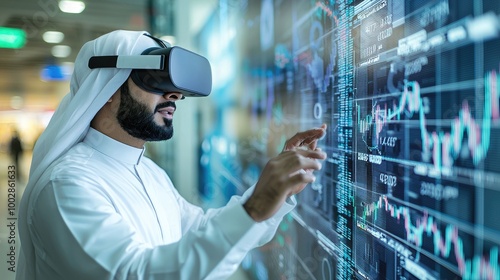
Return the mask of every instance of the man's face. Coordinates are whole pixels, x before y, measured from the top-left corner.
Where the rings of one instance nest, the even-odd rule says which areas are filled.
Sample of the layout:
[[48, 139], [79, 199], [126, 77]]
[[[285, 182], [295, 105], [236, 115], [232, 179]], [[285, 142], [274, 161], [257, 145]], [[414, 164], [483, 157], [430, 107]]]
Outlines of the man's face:
[[134, 137], [146, 141], [160, 141], [170, 139], [173, 135], [173, 124], [172, 126], [173, 115], [176, 108], [175, 101], [181, 99], [182, 95], [177, 93], [168, 93], [164, 95], [154, 94], [145, 91], [136, 86], [130, 78], [126, 85], [121, 88], [120, 103], [117, 115], [117, 119], [122, 128], [129, 134]]

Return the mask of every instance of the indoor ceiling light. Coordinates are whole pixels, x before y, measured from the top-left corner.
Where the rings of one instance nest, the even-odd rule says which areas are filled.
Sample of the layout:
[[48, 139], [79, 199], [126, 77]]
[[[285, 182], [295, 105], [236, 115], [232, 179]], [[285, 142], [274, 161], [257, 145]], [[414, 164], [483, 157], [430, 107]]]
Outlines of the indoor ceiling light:
[[69, 46], [65, 45], [57, 45], [53, 47], [52, 48], [51, 52], [53, 56], [61, 58], [67, 57], [69, 56], [71, 52], [71, 48]]
[[45, 42], [50, 43], [60, 43], [64, 39], [64, 35], [62, 32], [56, 31], [48, 31], [43, 34], [43, 38]]
[[24, 103], [24, 99], [22, 97], [18, 96], [12, 96], [10, 102], [11, 108], [17, 110], [21, 109], [22, 108]]
[[59, 7], [62, 12], [69, 13], [81, 13], [85, 8], [85, 3], [81, 1], [73, 1], [63, 0], [59, 2]]

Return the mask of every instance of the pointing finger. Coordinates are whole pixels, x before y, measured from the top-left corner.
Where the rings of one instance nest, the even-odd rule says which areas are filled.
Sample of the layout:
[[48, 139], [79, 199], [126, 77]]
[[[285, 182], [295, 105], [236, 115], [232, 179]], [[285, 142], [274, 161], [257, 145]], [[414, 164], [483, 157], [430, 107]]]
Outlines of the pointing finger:
[[288, 150], [296, 148], [300, 146], [307, 146], [311, 149], [315, 150], [317, 140], [322, 137], [325, 133], [326, 129], [326, 124], [323, 124], [320, 128], [316, 128], [301, 132], [300, 132], [296, 134], [288, 140], [285, 144], [284, 150]]

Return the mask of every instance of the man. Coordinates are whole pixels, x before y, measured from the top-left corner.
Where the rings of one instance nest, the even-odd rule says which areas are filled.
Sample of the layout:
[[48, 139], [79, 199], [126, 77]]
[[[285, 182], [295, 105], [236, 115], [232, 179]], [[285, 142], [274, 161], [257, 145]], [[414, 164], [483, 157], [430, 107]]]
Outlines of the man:
[[16, 279], [224, 279], [232, 274], [248, 251], [269, 241], [272, 237], [282, 217], [292, 209], [295, 203], [292, 195], [299, 192], [315, 178], [310, 171], [321, 169], [319, 161], [325, 158], [325, 154], [316, 148], [316, 142], [324, 133], [326, 126], [297, 134], [288, 141], [282, 153], [268, 162], [255, 186], [240, 197], [233, 197], [225, 207], [204, 212], [198, 207], [190, 204], [179, 195], [165, 172], [151, 161], [143, 156], [145, 142], [169, 139], [173, 135], [172, 121], [175, 110], [175, 102], [184, 98], [182, 91], [153, 92], [145, 90], [141, 81], [130, 78], [132, 69], [106, 68], [89, 69], [90, 57], [116, 55], [120, 56], [139, 55], [152, 47], [158, 47], [158, 39], [147, 36], [145, 32], [115, 31], [85, 44], [78, 55], [71, 83], [71, 91], [63, 100], [35, 147], [29, 182], [22, 199], [19, 218], [22, 253]]
[[17, 172], [18, 177], [21, 177], [21, 173], [20, 158], [22, 157], [23, 151], [22, 143], [17, 130], [16, 131], [14, 128], [12, 137], [9, 144], [9, 153], [11, 157], [12, 163], [15, 165]]

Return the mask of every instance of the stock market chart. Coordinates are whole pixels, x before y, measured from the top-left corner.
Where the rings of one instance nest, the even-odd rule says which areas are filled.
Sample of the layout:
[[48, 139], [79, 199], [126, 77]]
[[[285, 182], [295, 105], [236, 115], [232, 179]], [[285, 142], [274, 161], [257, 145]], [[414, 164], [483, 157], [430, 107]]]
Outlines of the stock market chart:
[[329, 129], [318, 145], [328, 154], [317, 180], [297, 196], [298, 205], [295, 211], [283, 221], [273, 241], [250, 255], [243, 264], [255, 279], [500, 279], [500, 218], [498, 214], [500, 202], [500, 2], [496, 0], [335, 0], [325, 1], [303, 0], [261, 0], [257, 1], [240, 1], [237, 7], [232, 6], [236, 1], [221, 1], [220, 11], [238, 9], [237, 55], [241, 63], [234, 79], [244, 101], [240, 105], [248, 114], [249, 132], [238, 138], [240, 150], [234, 158], [240, 175], [255, 178], [262, 165], [250, 165], [257, 158], [267, 158], [279, 153], [286, 135], [326, 123]]

